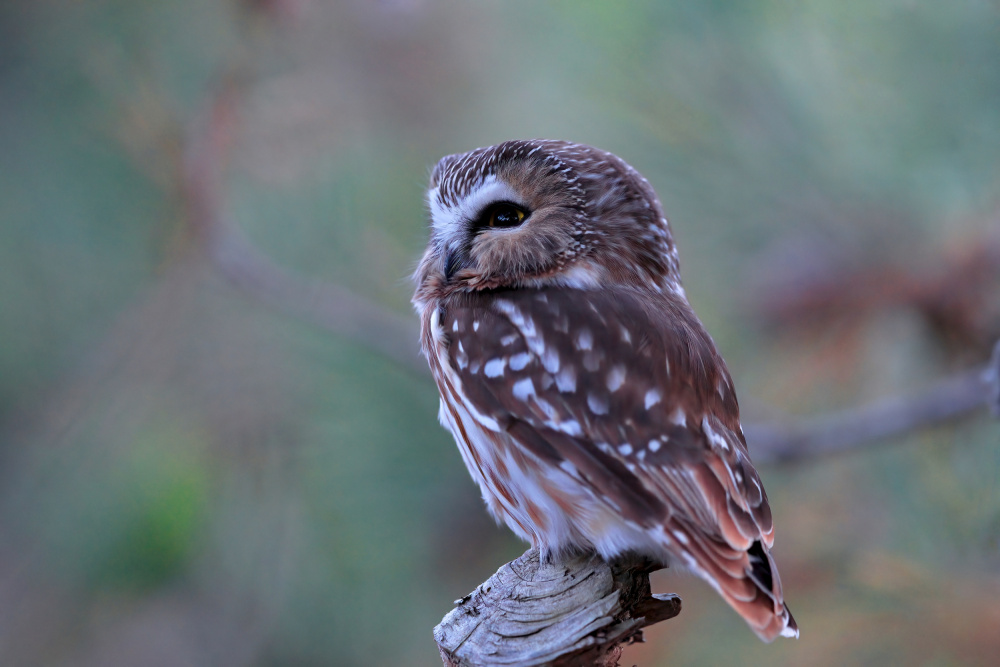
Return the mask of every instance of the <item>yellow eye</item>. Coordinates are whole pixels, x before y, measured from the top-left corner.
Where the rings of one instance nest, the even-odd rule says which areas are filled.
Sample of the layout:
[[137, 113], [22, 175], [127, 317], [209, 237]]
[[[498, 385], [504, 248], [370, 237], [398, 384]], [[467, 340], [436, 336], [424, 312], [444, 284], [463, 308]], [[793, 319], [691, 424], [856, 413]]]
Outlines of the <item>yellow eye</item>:
[[492, 206], [486, 211], [484, 216], [487, 226], [501, 228], [519, 226], [526, 216], [526, 212], [512, 204], [506, 203], [499, 203]]

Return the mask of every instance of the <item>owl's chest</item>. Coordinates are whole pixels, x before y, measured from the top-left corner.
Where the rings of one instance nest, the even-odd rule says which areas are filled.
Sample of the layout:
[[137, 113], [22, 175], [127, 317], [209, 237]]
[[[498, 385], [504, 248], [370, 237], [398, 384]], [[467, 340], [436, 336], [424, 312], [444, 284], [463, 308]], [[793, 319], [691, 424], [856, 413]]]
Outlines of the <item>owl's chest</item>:
[[470, 474], [480, 487], [484, 500], [495, 518], [503, 521], [522, 538], [535, 544], [554, 547], [577, 542], [578, 531], [574, 528], [575, 518], [567, 509], [587, 506], [588, 494], [561, 469], [540, 460], [525, 449], [500, 426], [497, 419], [470, 401], [466, 395], [462, 380], [450, 362], [450, 342], [442, 329], [438, 318], [433, 311], [422, 317], [424, 328], [423, 337], [424, 349], [441, 396], [439, 420], [452, 434]]
[[526, 461], [513, 461], [514, 450], [508, 436], [502, 432], [495, 419], [483, 413], [467, 399], [461, 379], [452, 367], [449, 356], [450, 342], [441, 327], [438, 311], [432, 307], [422, 313], [422, 345], [440, 394], [439, 420], [452, 434], [468, 470], [481, 489], [483, 497], [494, 516], [505, 521], [524, 538], [533, 539], [534, 535], [530, 523], [522, 515], [523, 498], [534, 495], [529, 483], [524, 485]]

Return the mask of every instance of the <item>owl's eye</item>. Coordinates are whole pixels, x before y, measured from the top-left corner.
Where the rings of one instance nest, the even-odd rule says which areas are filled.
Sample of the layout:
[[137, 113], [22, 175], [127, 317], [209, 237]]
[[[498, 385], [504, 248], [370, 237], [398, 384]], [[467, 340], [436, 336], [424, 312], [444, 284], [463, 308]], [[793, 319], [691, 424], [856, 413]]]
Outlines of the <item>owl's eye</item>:
[[486, 209], [480, 217], [480, 226], [486, 227], [505, 228], [514, 227], [520, 225], [526, 217], [527, 213], [515, 205], [505, 202], [501, 202], [493, 205]]

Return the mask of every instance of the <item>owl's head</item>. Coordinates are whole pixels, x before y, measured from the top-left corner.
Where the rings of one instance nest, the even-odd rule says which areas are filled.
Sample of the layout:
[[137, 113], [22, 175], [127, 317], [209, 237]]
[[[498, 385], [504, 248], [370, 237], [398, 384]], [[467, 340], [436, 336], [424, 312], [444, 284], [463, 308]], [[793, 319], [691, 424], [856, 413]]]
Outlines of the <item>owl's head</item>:
[[419, 292], [439, 294], [443, 291], [555, 285], [584, 288], [623, 284], [681, 292], [676, 252], [666, 219], [652, 187], [640, 174], [615, 155], [587, 146], [554, 140], [517, 140], [442, 158], [433, 172], [427, 197], [432, 221], [429, 245], [415, 276]]

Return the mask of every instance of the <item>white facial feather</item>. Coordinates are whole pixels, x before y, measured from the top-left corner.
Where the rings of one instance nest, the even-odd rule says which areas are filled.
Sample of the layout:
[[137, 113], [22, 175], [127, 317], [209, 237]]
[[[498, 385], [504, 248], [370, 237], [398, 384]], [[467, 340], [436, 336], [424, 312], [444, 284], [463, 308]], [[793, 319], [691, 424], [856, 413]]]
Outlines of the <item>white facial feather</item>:
[[497, 202], [510, 202], [523, 207], [522, 197], [506, 183], [497, 179], [495, 175], [488, 175], [454, 206], [447, 206], [441, 200], [436, 187], [428, 191], [428, 201], [431, 213], [432, 230], [435, 237], [446, 245], [451, 245], [463, 239], [466, 234], [466, 226], [475, 219], [490, 205]]

